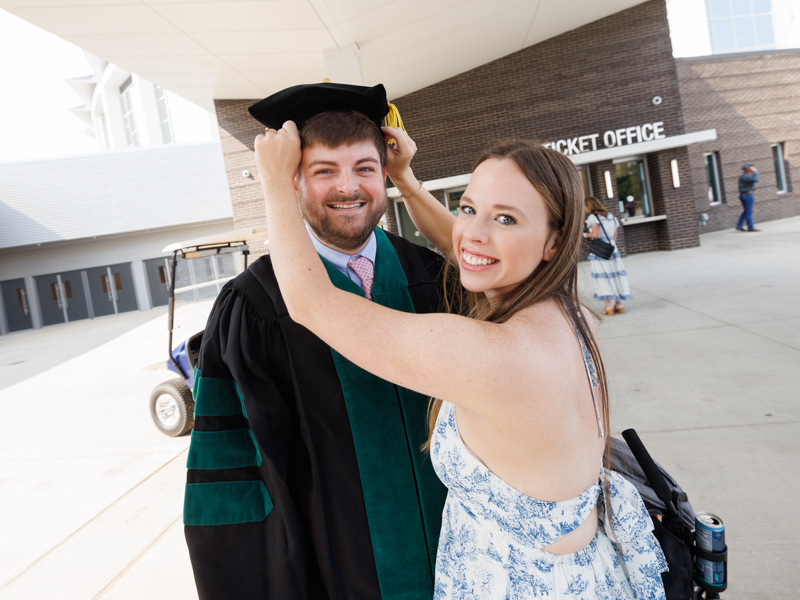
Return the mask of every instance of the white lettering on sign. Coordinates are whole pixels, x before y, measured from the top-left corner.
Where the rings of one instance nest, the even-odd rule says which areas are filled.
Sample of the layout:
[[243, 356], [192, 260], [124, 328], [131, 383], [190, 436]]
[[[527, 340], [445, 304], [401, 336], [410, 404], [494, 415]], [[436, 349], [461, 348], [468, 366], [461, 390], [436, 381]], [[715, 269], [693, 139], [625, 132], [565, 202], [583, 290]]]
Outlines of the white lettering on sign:
[[[602, 141], [605, 148], [609, 148], [666, 138], [663, 121], [606, 131], [602, 135]], [[589, 135], [562, 139], [544, 144], [545, 147], [554, 149], [566, 155], [571, 155], [598, 150], [598, 140], [602, 134], [597, 133]]]

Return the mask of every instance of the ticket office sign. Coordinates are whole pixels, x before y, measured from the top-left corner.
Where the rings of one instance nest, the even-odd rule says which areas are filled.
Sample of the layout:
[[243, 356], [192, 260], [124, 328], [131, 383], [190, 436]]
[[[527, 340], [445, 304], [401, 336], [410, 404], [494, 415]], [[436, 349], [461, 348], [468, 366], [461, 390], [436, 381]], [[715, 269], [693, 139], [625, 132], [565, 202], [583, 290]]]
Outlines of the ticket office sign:
[[566, 155], [573, 155], [605, 148], [610, 148], [666, 138], [663, 122], [654, 122], [620, 129], [606, 131], [602, 134], [598, 133], [569, 138], [561, 139], [543, 144], [546, 147], [555, 149]]

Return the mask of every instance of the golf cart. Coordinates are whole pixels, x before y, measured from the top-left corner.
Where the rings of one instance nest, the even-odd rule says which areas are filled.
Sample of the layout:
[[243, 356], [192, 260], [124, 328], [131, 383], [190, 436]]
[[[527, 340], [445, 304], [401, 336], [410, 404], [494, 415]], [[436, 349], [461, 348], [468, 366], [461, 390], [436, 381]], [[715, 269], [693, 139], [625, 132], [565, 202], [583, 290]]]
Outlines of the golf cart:
[[[169, 293], [168, 329], [169, 333], [167, 368], [180, 376], [157, 385], [150, 396], [150, 413], [155, 424], [164, 434], [175, 437], [191, 431], [194, 423], [194, 401], [192, 395], [194, 384], [194, 368], [198, 359], [203, 331], [196, 333], [172, 349], [176, 300], [176, 295], [196, 299], [212, 299], [216, 296], [221, 286], [247, 267], [249, 251], [248, 243], [255, 241], [265, 241], [267, 236], [266, 227], [240, 229], [224, 234], [203, 237], [167, 246], [162, 252], [173, 253], [169, 260], [167, 282]], [[181, 277], [178, 267], [180, 259], [187, 260], [207, 258], [203, 265], [212, 277], [200, 283], [193, 283], [196, 278]], [[195, 272], [191, 269], [182, 269], [187, 273]]]

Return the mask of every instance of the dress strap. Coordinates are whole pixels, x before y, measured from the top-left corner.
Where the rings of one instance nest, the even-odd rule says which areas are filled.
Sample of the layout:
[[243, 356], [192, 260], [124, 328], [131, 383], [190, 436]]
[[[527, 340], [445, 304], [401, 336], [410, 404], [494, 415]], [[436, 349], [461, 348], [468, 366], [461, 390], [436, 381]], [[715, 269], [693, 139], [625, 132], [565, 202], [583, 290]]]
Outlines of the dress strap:
[[[604, 430], [600, 411], [597, 398], [597, 390], [600, 386], [595, 367], [588, 344], [581, 333], [574, 318], [567, 308], [566, 303], [562, 303], [580, 343], [585, 367], [590, 383], [591, 390], [598, 426], [599, 437], [604, 439]], [[591, 337], [591, 333], [587, 326], [587, 331]]]

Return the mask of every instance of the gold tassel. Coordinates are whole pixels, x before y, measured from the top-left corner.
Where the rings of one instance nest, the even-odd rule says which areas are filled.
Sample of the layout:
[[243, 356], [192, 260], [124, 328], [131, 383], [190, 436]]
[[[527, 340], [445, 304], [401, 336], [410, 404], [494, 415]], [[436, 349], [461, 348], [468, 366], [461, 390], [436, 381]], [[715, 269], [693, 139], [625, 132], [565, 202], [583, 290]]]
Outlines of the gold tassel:
[[388, 113], [384, 119], [384, 126], [391, 127], [400, 128], [406, 131], [401, 117], [397, 108], [394, 104], [388, 102], [389, 109]]
[[326, 77], [326, 78], [323, 79], [322, 83], [332, 83], [330, 79]]
[[[406, 131], [400, 114], [396, 106], [392, 103], [388, 103], [389, 111], [384, 119], [384, 126], [399, 128]], [[388, 146], [392, 148], [396, 146], [396, 139], [390, 138], [387, 142]]]

